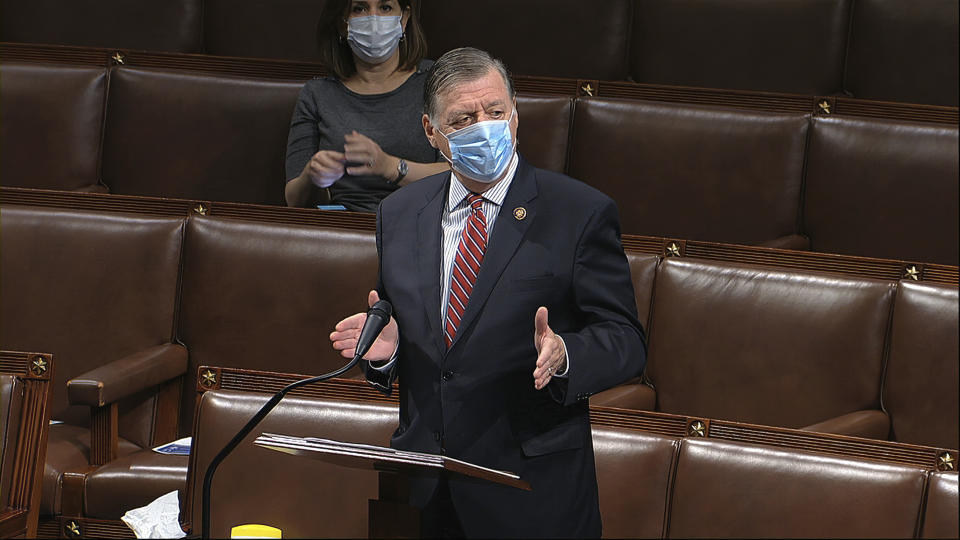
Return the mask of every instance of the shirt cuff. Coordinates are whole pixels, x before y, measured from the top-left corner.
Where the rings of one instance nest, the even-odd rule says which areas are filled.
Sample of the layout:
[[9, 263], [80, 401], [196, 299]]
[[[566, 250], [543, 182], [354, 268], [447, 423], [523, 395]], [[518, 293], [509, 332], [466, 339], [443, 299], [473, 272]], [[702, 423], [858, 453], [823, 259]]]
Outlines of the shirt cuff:
[[570, 369], [571, 361], [566, 347], [565, 342], [562, 337], [557, 334], [557, 336], [560, 340], [562, 345], [563, 345], [564, 355], [566, 362], [565, 368], [562, 373], [555, 373], [552, 377], [566, 378], [568, 374]]
[[372, 362], [368, 362], [369, 367], [377, 371], [385, 373], [389, 371], [398, 358], [399, 344], [399, 335], [397, 344], [393, 353], [390, 358], [387, 362], [383, 364], [378, 366], [373, 364]]

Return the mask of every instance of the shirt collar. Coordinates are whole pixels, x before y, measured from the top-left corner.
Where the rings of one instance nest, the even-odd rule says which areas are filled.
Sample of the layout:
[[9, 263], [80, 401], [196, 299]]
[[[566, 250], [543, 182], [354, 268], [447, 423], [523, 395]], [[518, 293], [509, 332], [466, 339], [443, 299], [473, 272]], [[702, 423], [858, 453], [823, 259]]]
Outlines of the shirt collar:
[[[514, 152], [513, 156], [503, 179], [494, 186], [481, 194], [484, 200], [501, 207], [517, 170], [519, 159], [518, 153]], [[471, 192], [463, 185], [451, 170], [451, 177], [450, 188], [448, 193], [447, 210], [448, 213], [455, 209]]]

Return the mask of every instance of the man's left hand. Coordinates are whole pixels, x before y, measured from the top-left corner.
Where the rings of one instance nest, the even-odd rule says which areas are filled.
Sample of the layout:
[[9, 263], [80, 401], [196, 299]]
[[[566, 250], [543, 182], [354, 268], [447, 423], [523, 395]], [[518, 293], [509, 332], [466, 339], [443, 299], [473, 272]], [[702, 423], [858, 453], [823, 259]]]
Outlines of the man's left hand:
[[565, 349], [561, 340], [548, 325], [548, 311], [546, 307], [540, 307], [537, 311], [535, 317], [535, 346], [538, 353], [536, 368], [533, 373], [536, 389], [541, 390], [549, 383], [553, 375], [557, 373], [563, 373], [567, 364]]

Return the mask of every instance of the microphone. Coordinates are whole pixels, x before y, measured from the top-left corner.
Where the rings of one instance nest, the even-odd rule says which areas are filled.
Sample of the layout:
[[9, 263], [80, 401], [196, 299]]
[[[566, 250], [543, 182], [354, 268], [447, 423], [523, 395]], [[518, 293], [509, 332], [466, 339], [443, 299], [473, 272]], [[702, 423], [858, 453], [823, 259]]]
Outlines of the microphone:
[[379, 335], [389, 322], [392, 314], [392, 305], [385, 300], [379, 300], [368, 310], [367, 315], [356, 343], [354, 359], [359, 360], [366, 354]]
[[387, 300], [379, 300], [368, 310], [366, 319], [359, 335], [353, 359], [346, 365], [332, 372], [294, 382], [277, 392], [244, 426], [210, 462], [203, 480], [201, 503], [201, 518], [202, 538], [210, 539], [210, 493], [214, 474], [221, 463], [282, 399], [290, 391], [299, 387], [339, 376], [353, 367], [369, 349], [390, 320], [392, 313], [392, 306]]

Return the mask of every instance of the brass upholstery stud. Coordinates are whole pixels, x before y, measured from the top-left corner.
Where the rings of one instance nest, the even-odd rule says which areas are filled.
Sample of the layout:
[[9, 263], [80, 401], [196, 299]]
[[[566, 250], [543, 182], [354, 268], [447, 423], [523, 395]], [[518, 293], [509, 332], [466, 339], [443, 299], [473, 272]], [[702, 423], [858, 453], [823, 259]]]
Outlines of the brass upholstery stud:
[[46, 360], [42, 357], [38, 356], [39, 357], [34, 358], [31, 364], [31, 370], [34, 374], [38, 376], [42, 375], [46, 372], [48, 368], [48, 364]]
[[211, 387], [215, 385], [217, 381], [216, 374], [213, 370], [205, 370], [201, 375], [201, 384], [207, 387]]
[[125, 63], [125, 57], [118, 51], [111, 57], [112, 61], [113, 59], [117, 64], [122, 65]]
[[688, 434], [692, 436], [699, 437], [703, 437], [706, 435], [705, 430], [706, 426], [702, 421], [696, 420], [689, 425], [688, 430]]
[[582, 92], [583, 91], [587, 96], [594, 96], [594, 90], [590, 83], [588, 83], [581, 87]]
[[956, 466], [956, 461], [950, 452], [944, 452], [938, 456], [938, 470], [943, 471], [950, 471], [955, 470]]
[[681, 252], [680, 253], [680, 248], [678, 244], [674, 242], [672, 242], [666, 246], [666, 256], [680, 256]]
[[206, 215], [208, 211], [207, 207], [203, 204], [199, 204], [194, 208], [194, 212], [201, 215]]
[[818, 106], [824, 114], [831, 114], [831, 106], [829, 102], [825, 99], [823, 100], [822, 100], [817, 104]]
[[81, 536], [81, 530], [78, 524], [75, 521], [71, 521], [65, 525], [65, 531], [68, 536], [77, 537]]
[[919, 281], [919, 275], [920, 273], [915, 264], [906, 268], [903, 278], [907, 279], [911, 279], [915, 281]]

